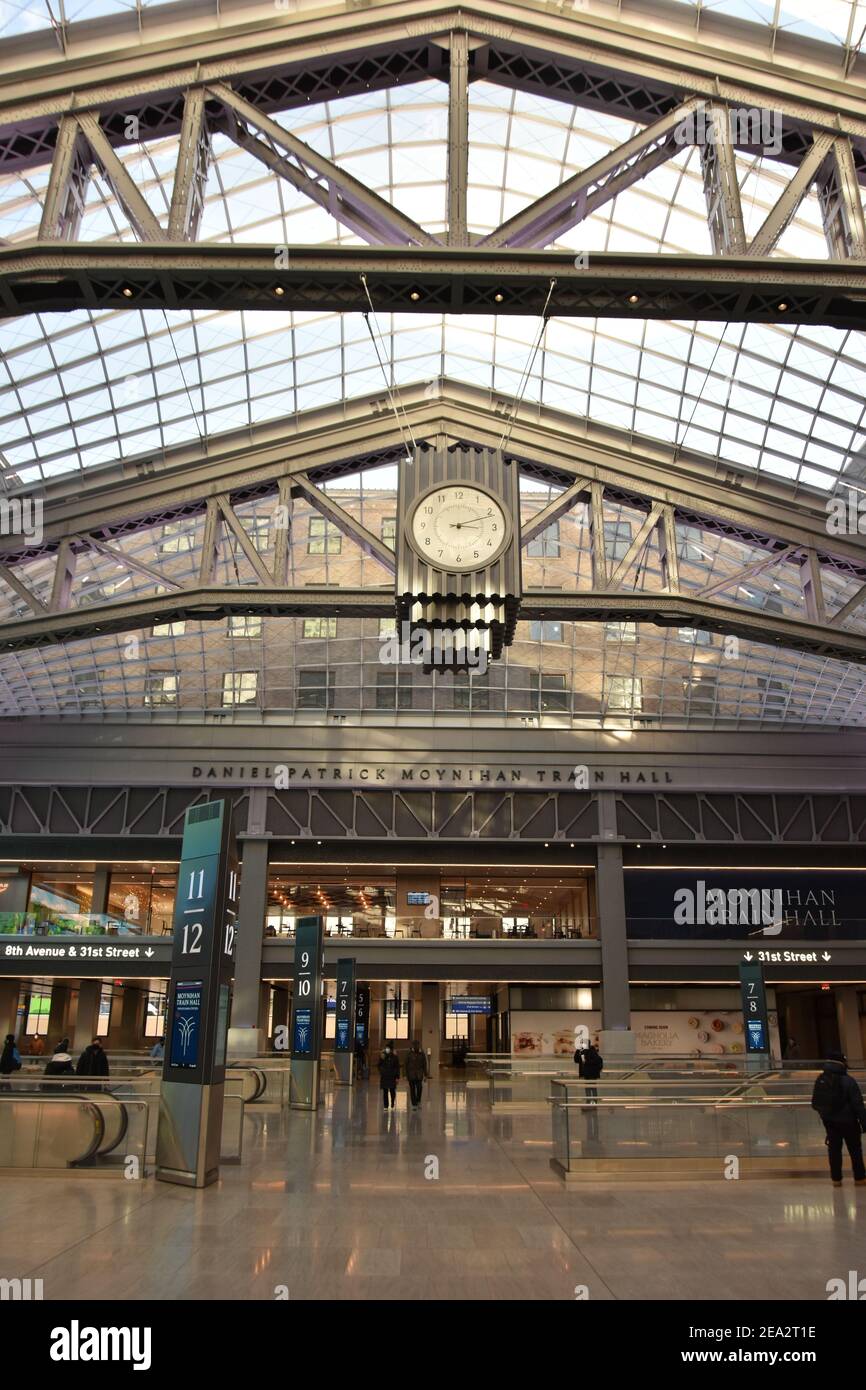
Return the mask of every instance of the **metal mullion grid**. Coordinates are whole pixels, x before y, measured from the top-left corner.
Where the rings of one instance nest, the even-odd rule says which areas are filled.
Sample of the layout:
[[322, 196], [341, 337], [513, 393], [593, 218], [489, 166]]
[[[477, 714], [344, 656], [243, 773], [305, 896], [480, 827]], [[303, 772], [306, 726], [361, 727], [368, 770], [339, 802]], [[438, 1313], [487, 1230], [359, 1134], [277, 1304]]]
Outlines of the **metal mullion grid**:
[[[863, 432], [866, 415], [866, 400], [862, 403], [857, 424], [853, 425], [847, 420], [836, 421], [830, 416], [823, 414], [822, 407], [828, 393], [831, 390], [849, 397], [853, 400], [858, 400], [857, 394], [849, 388], [843, 388], [830, 381], [830, 372], [823, 381], [816, 382], [820, 390], [820, 397], [817, 405], [814, 409], [810, 408], [811, 420], [807, 437], [807, 449], [809, 443], [818, 442], [823, 449], [834, 448], [839, 449], [838, 445], [831, 445], [824, 440], [816, 441], [815, 424], [820, 419], [827, 419], [850, 431], [850, 445], [847, 451], [839, 451], [849, 455], [853, 447], [855, 436]], [[844, 334], [841, 347], [846, 347], [853, 334], [849, 331]], [[811, 469], [826, 467], [807, 459], [804, 464]], [[845, 468], [843, 464], [837, 476], [837, 481], [843, 481], [845, 474]], [[798, 329], [791, 339], [799, 341]], [[842, 355], [841, 351], [836, 360], [841, 360]]]

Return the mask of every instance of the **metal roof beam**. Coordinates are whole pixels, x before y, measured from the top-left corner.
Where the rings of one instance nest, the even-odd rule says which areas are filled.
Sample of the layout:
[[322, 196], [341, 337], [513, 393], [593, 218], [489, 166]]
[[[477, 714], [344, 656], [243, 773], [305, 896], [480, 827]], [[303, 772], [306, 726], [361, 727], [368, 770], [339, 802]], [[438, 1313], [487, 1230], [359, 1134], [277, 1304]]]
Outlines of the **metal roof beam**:
[[826, 325], [843, 329], [861, 329], [866, 301], [866, 264], [752, 258], [745, 256], [646, 255], [631, 253], [592, 253], [578, 268], [572, 253], [448, 247], [285, 247], [287, 268], [277, 268], [273, 246], [152, 244], [146, 248], [126, 243], [83, 245], [31, 244], [0, 248], [0, 312], [9, 318], [29, 313], [122, 308], [203, 310], [256, 309], [363, 313], [369, 309], [363, 276], [376, 309], [382, 312], [541, 315], [555, 279], [548, 310], [552, 316], [629, 318]]
[[77, 118], [80, 127], [118, 203], [141, 241], [146, 242], [157, 242], [165, 239], [165, 234], [158, 220], [137, 187], [134, 180], [108, 140], [96, 114], [82, 112]]
[[185, 92], [183, 119], [169, 215], [168, 236], [169, 241], [196, 241], [204, 207], [205, 192], [211, 155], [211, 138], [205, 111], [205, 90], [200, 87], [192, 87]]
[[79, 42], [63, 60], [20, 62], [4, 83], [5, 100], [0, 103], [0, 160], [10, 168], [47, 162], [58, 120], [74, 105], [113, 108], [120, 131], [125, 114], [142, 110], [142, 139], [178, 132], [182, 119], [181, 92], [194, 82], [228, 81], [272, 111], [447, 73], [441, 39], [454, 29], [483, 45], [470, 72], [489, 80], [608, 111], [627, 119], [651, 120], [685, 94], [780, 112], [785, 126], [780, 158], [798, 164], [812, 127], [839, 132], [866, 141], [866, 103], [857, 70], [847, 78], [821, 64], [827, 47], [814, 45], [814, 61], [803, 61], [803, 38], [797, 51], [782, 55], [779, 34], [771, 62], [764, 48], [751, 50], [725, 33], [712, 34], [711, 16], [703, 23], [698, 43], [693, 28], [630, 11], [606, 16], [557, 6], [528, 8], [514, 0], [471, 0], [459, 7], [451, 0], [395, 0], [386, 5], [274, 16], [271, 23], [227, 21], [184, 33], [175, 25], [162, 42], [143, 44], [139, 35], [125, 47], [89, 51]]
[[[334, 589], [326, 586], [295, 588], [255, 586], [208, 586], [162, 595], [151, 595], [41, 615], [0, 625], [0, 653], [18, 651], [191, 619], [208, 622], [236, 614], [306, 617], [380, 618], [394, 615], [394, 588]], [[559, 592], [527, 590], [520, 611], [520, 620], [593, 622], [634, 621], [664, 626], [686, 626], [741, 636], [757, 643], [816, 653], [829, 658], [866, 664], [866, 636], [783, 616], [679, 594], [620, 592]]]
[[696, 100], [681, 104], [584, 170], [548, 192], [478, 242], [479, 247], [541, 248], [550, 244], [674, 155], [681, 147], [676, 138], [677, 130], [699, 104]]
[[64, 116], [60, 123], [42, 215], [39, 234], [40, 240], [76, 240], [83, 215], [91, 166], [87, 156], [84, 136], [77, 119], [72, 116]]
[[[825, 496], [725, 465], [722, 471], [716, 459], [669, 448], [660, 442], [571, 417], [552, 408], [518, 407], [508, 449], [528, 472], [564, 491], [523, 528], [528, 541], [575, 504], [597, 480], [615, 497], [646, 509], [654, 501], [669, 507], [680, 521], [754, 545], [816, 552], [823, 566], [866, 579], [866, 542], [862, 537], [828, 534]], [[46, 484], [41, 543], [24, 545], [14, 536], [0, 537], [0, 559], [8, 565], [55, 551], [62, 539], [92, 536], [106, 540], [151, 527], [166, 519], [205, 510], [207, 499], [225, 495], [235, 500], [275, 490], [281, 478], [289, 486], [300, 472], [320, 479], [398, 459], [405, 454], [405, 443], [384, 398], [368, 397], [306, 412], [294, 420], [208, 440], [205, 446], [182, 446], [166, 456], [158, 468], [135, 475], [135, 460], [125, 461], [121, 469]], [[502, 433], [501, 397], [464, 383], [441, 381], [439, 394], [432, 397], [423, 383], [401, 388], [401, 397], [416, 440], [429, 441], [439, 435], [484, 447], [497, 447]]]
[[[439, 243], [438, 239], [425, 231], [417, 223], [341, 168], [290, 133], [222, 83], [214, 83], [209, 90], [236, 119], [244, 122], [264, 137], [264, 141], [248, 138], [237, 141], [278, 172], [290, 178], [295, 187], [306, 192], [314, 181], [326, 183], [331, 196], [325, 206], [339, 219], [341, 205], [348, 210], [355, 230], [368, 229], [366, 239], [383, 244], [436, 247]], [[272, 160], [267, 155], [281, 150], [297, 165], [296, 171], [279, 156]], [[269, 151], [266, 142], [270, 142], [274, 151]], [[316, 176], [312, 181], [308, 170]]]
[[833, 136], [820, 134], [815, 136], [810, 150], [768, 214], [764, 222], [749, 244], [747, 250], [747, 255], [759, 257], [769, 256], [796, 214], [834, 143]]

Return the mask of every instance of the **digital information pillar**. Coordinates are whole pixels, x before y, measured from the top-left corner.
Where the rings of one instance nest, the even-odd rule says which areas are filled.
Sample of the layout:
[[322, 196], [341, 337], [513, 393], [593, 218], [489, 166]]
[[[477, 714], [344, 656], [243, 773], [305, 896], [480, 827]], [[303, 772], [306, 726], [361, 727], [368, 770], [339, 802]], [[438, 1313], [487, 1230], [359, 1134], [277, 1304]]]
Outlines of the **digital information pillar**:
[[231, 809], [227, 800], [191, 807], [186, 813], [174, 919], [173, 953], [169, 986], [165, 1051], [157, 1142], [157, 1179], [202, 1188], [216, 1180], [219, 1172], [229, 1000], [237, 926], [238, 862], [231, 822]]
[[762, 966], [754, 963], [741, 963], [739, 967], [746, 1050], [747, 1058], [763, 1064], [768, 1059], [770, 1050], [769, 1033], [769, 1026]]
[[290, 1108], [317, 1110], [319, 1097], [319, 1062], [321, 1050], [322, 1020], [323, 946], [323, 918], [316, 916], [297, 918], [294, 967], [294, 991], [291, 1041]]
[[355, 1025], [354, 1034], [356, 1041], [360, 1043], [367, 1053], [369, 1042], [370, 990], [369, 985], [358, 985], [356, 992], [355, 1017]]
[[337, 960], [336, 995], [335, 1050], [335, 1064], [337, 1084], [351, 1086], [353, 1079], [355, 1024], [355, 958], [343, 958]]

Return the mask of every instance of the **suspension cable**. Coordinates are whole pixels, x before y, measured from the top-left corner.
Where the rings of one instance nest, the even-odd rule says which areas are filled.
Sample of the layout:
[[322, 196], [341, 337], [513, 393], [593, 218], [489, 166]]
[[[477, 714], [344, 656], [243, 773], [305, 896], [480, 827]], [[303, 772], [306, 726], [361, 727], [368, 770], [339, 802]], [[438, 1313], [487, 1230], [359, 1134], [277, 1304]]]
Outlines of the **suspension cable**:
[[505, 449], [510, 438], [517, 415], [531, 375], [534, 364], [546, 332], [547, 325], [550, 317], [548, 311], [553, 291], [557, 282], [554, 278], [550, 280], [548, 294], [542, 312], [541, 322], [531, 351], [521, 377], [511, 413], [505, 430], [499, 442], [499, 450]]

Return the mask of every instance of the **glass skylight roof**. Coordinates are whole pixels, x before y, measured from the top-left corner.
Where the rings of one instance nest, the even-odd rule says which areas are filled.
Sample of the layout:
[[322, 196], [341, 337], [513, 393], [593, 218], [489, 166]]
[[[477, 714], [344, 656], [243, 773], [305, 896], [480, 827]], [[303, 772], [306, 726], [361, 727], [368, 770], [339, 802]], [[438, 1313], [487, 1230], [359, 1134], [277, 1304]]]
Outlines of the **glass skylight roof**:
[[[73, 489], [91, 470], [125, 460], [159, 458], [165, 451], [383, 390], [381, 370], [362, 315], [279, 312], [130, 311], [42, 315], [0, 322], [0, 478], [6, 489], [65, 479]], [[653, 441], [673, 444], [766, 477], [831, 494], [843, 476], [860, 476], [866, 441], [866, 344], [864, 334], [820, 328], [608, 319], [552, 319], [526, 388], [524, 399]], [[640, 624], [636, 640], [594, 624], [564, 624], [555, 639], [522, 623], [502, 670], [502, 714], [520, 710], [525, 686], [540, 716], [587, 724], [865, 723], [866, 697], [859, 667], [743, 642], [741, 660], [726, 663], [718, 641]], [[265, 619], [259, 635], [238, 639], [219, 624], [188, 622], [178, 631], [142, 635], [141, 661], [124, 661], [124, 636], [81, 641], [0, 659], [0, 713], [81, 715], [149, 710], [155, 718], [184, 718], [218, 707], [225, 671], [256, 672], [256, 695], [246, 712], [294, 709], [296, 676], [305, 660], [336, 674], [342, 709], [365, 711], [365, 662], [376, 659], [376, 623], [346, 623], [314, 653], [294, 619]], [[432, 81], [279, 113], [275, 120], [436, 234], [446, 227], [447, 89]], [[637, 127], [616, 118], [479, 82], [470, 85], [469, 230], [478, 238], [633, 135]], [[399, 385], [446, 379], [507, 396], [516, 393], [539, 322], [517, 317], [377, 314], [390, 381]], [[216, 135], [199, 240], [221, 244], [361, 245], [353, 233], [222, 135]], [[698, 152], [688, 147], [556, 243], [560, 250], [711, 253]], [[0, 240], [9, 246], [36, 239], [48, 180], [47, 166], [0, 180]], [[167, 224], [178, 142], [172, 138], [122, 148], [119, 155], [163, 227]], [[739, 156], [738, 165], [747, 236], [759, 228], [793, 172], [767, 158]], [[153, 591], [153, 581], [95, 553], [76, 581], [75, 605]], [[107, 181], [93, 174], [80, 241], [136, 240]], [[773, 255], [824, 260], [828, 254], [815, 195], [806, 198]], [[799, 612], [797, 573], [780, 565], [731, 599], [783, 613]], [[748, 562], [748, 554], [706, 535], [691, 539], [690, 558], [715, 577]], [[178, 699], [164, 707], [146, 703], [149, 678], [173, 670], [181, 675]], [[118, 548], [159, 569], [159, 539], [146, 531], [119, 541]], [[457, 709], [442, 680], [431, 688], [429, 713], [447, 715]], [[725, 2], [716, 8], [761, 19], [770, 5]], [[51, 571], [28, 567], [28, 584], [47, 597]], [[335, 566], [297, 582], [353, 583]], [[228, 583], [246, 563], [235, 547], [221, 559]], [[569, 693], [565, 707], [552, 688], [545, 706], [546, 675], [561, 676]], [[850, 5], [821, 5], [822, 24], [837, 26]], [[840, 609], [857, 587], [840, 578], [830, 611]], [[386, 582], [381, 568], [358, 557], [366, 584]], [[188, 563], [196, 573], [200, 521], [192, 521]], [[24, 616], [16, 599], [2, 590], [2, 616]], [[786, 7], [792, 25], [805, 21], [805, 0]], [[588, 584], [579, 545], [572, 583]], [[536, 562], [529, 584], [550, 583]], [[866, 630], [856, 613], [845, 626]]]
[[[7, 486], [69, 474], [376, 390], [383, 384], [362, 316], [279, 312], [193, 313], [132, 311], [37, 316], [0, 323], [0, 439]], [[831, 491], [852, 454], [862, 450], [866, 372], [863, 334], [820, 328], [627, 321], [551, 320], [526, 397], [617, 427], [705, 452], [739, 466]], [[635, 133], [628, 122], [477, 82], [470, 87], [469, 225], [479, 236]], [[441, 83], [428, 82], [303, 109], [279, 117], [285, 127], [359, 178], [436, 233], [445, 225], [447, 92]], [[537, 324], [517, 318], [379, 315], [394, 380], [402, 385], [444, 375], [501, 392], [515, 391]], [[354, 234], [223, 136], [217, 136], [200, 239], [217, 243], [359, 245]], [[710, 253], [698, 153], [689, 147], [561, 239], [560, 250]], [[48, 169], [0, 180], [0, 237], [14, 245], [37, 236]], [[167, 219], [178, 141], [171, 139], [123, 149], [123, 160], [163, 225]], [[744, 215], [749, 234], [760, 225], [791, 173], [786, 167], [749, 157], [739, 160]], [[96, 176], [90, 186], [81, 240], [133, 240], [133, 233], [106, 183]], [[820, 259], [827, 255], [816, 198], [806, 198], [775, 254]]]

